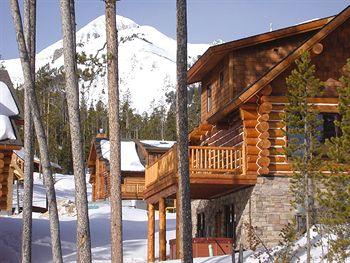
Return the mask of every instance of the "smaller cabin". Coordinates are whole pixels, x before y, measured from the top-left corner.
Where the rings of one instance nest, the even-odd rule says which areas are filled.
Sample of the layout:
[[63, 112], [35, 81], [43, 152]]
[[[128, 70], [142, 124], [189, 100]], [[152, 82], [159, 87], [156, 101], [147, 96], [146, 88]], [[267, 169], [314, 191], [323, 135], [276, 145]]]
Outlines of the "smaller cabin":
[[[143, 200], [143, 195], [145, 180], [145, 167], [156, 160], [161, 155], [165, 153], [175, 143], [173, 142], [150, 140], [144, 140], [140, 141], [121, 141], [121, 164], [122, 186], [122, 200]], [[109, 170], [110, 146], [109, 141], [105, 134], [98, 134], [92, 143], [87, 163], [90, 171], [90, 177], [89, 181], [92, 185], [92, 200], [94, 201], [107, 199], [110, 195], [110, 181]]]
[[[15, 180], [22, 181], [23, 181], [24, 177], [24, 159], [25, 153], [24, 148], [19, 149], [21, 150], [14, 150], [12, 155], [11, 166], [13, 169]], [[33, 166], [35, 172], [41, 173], [42, 168], [41, 167], [41, 162], [39, 158], [40, 157], [34, 156], [34, 162]], [[51, 161], [51, 165], [53, 172], [58, 173], [62, 172], [62, 168], [59, 164], [52, 162]]]
[[1, 69], [0, 72], [0, 211], [6, 211], [10, 212], [12, 209], [12, 202], [13, 180], [14, 175], [13, 170], [10, 165], [12, 155], [14, 150], [18, 150], [23, 146], [18, 131], [18, 126], [23, 124], [20, 107], [13, 88], [13, 85], [6, 70]]

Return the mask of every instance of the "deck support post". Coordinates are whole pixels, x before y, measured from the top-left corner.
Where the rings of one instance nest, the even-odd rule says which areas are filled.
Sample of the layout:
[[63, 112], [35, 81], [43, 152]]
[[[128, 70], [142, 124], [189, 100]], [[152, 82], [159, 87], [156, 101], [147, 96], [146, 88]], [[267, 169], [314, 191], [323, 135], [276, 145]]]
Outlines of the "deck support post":
[[160, 198], [159, 201], [159, 261], [165, 261], [166, 259], [166, 209], [165, 198]]
[[152, 204], [148, 204], [148, 257], [147, 255], [148, 263], [156, 262], [155, 261], [155, 214], [154, 205]]

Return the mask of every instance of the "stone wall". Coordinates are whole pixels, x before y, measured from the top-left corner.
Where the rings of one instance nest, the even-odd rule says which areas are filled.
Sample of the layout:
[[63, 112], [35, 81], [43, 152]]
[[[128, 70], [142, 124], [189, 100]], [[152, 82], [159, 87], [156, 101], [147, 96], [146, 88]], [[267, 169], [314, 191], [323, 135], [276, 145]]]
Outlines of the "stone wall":
[[[205, 213], [205, 230], [206, 236], [214, 236], [215, 230], [215, 214], [219, 211], [224, 211], [224, 206], [234, 204], [235, 208], [237, 244], [242, 243], [245, 248], [250, 248], [252, 241], [249, 237], [248, 233], [248, 229], [245, 225], [250, 222], [258, 236], [262, 239], [266, 246], [271, 247], [278, 244], [280, 237], [279, 235], [281, 230], [293, 217], [294, 211], [290, 204], [291, 196], [289, 192], [289, 185], [290, 177], [259, 176], [255, 186], [248, 187], [214, 200], [198, 200], [192, 201], [193, 236], [196, 236], [197, 230], [197, 213]], [[224, 220], [222, 215], [222, 222]]]

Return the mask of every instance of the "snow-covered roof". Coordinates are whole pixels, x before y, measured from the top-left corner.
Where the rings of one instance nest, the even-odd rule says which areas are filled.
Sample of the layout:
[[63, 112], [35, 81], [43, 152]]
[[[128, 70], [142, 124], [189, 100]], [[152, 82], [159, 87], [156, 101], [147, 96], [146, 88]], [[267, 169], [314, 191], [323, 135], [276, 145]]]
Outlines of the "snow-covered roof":
[[[135, 142], [131, 141], [122, 141], [121, 144], [121, 171], [134, 171], [143, 172], [145, 169], [141, 162], [137, 152]], [[102, 157], [108, 160], [109, 162], [110, 158], [110, 142], [104, 139], [100, 141], [100, 144], [102, 156]]]
[[[19, 149], [21, 150], [14, 150], [14, 153], [19, 157], [24, 160], [25, 154], [24, 148]], [[63, 169], [62, 168], [59, 164], [52, 162], [50, 162], [52, 167], [59, 169]], [[40, 160], [38, 156], [34, 156], [34, 162], [39, 163], [40, 163]]]
[[[11, 91], [11, 87], [8, 86], [13, 84], [9, 80], [7, 72], [1, 69], [0, 80], [0, 141], [10, 140], [14, 140], [18, 139], [16, 135], [16, 132], [14, 128], [10, 118], [19, 115], [20, 113], [19, 109], [15, 100], [14, 95]], [[4, 83], [7, 81], [9, 83]]]
[[162, 148], [170, 148], [177, 142], [173, 141], [166, 141], [160, 140], [162, 141], [154, 140], [141, 140], [140, 142], [144, 144], [146, 144], [153, 147]]

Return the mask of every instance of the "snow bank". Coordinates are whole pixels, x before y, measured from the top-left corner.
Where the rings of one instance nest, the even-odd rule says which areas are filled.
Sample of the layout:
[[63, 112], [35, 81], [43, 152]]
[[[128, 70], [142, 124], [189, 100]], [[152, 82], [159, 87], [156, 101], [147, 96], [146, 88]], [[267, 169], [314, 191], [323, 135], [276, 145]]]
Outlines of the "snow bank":
[[[137, 153], [136, 148], [135, 142], [131, 141], [122, 141], [121, 144], [121, 170], [124, 171], [139, 171], [141, 172], [145, 170], [145, 168], [142, 164]], [[109, 162], [110, 158], [110, 142], [107, 140], [101, 140], [100, 143], [103, 158], [107, 159]]]

